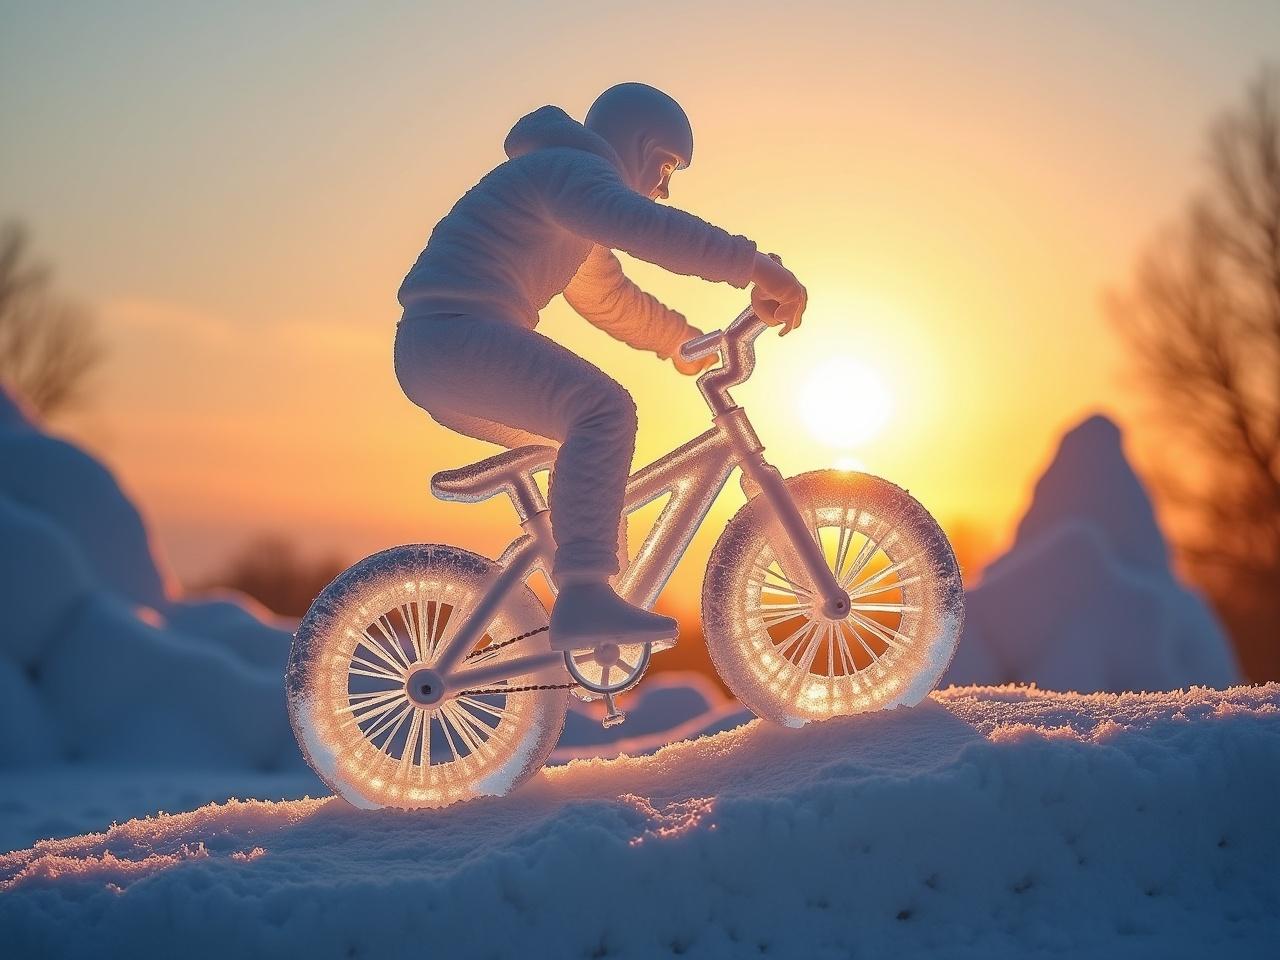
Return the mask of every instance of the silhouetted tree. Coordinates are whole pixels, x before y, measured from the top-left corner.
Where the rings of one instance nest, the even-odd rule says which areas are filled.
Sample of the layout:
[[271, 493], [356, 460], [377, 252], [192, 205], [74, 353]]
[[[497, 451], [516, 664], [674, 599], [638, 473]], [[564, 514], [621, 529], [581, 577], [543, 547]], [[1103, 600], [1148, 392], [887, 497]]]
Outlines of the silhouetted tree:
[[1242, 102], [1216, 120], [1209, 134], [1209, 180], [1176, 227], [1153, 244], [1141, 262], [1129, 293], [1112, 298], [1112, 317], [1135, 350], [1139, 376], [1161, 406], [1158, 416], [1179, 458], [1177, 471], [1158, 470], [1154, 481], [1174, 511], [1177, 544], [1190, 574], [1206, 590], [1232, 633], [1246, 673], [1255, 680], [1280, 678], [1280, 71], [1269, 66], [1250, 84]]
[[313, 560], [305, 560], [286, 538], [273, 534], [263, 534], [250, 541], [220, 574], [201, 584], [196, 588], [229, 587], [250, 595], [272, 611], [283, 616], [303, 617], [314, 598], [345, 568], [346, 563], [335, 557], [324, 557]]
[[0, 379], [21, 393], [36, 410], [47, 416], [73, 406], [82, 399], [86, 377], [101, 359], [103, 349], [93, 333], [91, 317], [83, 308], [57, 296], [51, 289], [51, 273], [45, 265], [28, 263], [26, 231], [12, 222], [0, 229]]

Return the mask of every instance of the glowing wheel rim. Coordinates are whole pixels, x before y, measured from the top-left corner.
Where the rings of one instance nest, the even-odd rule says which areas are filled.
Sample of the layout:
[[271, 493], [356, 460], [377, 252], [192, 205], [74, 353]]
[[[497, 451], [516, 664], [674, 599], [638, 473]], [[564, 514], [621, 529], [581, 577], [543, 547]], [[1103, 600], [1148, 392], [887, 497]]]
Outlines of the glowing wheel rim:
[[849, 615], [838, 620], [821, 615], [821, 601], [788, 549], [779, 549], [781, 535], [767, 505], [756, 497], [733, 518], [712, 552], [703, 591], [703, 620], [709, 651], [718, 672], [735, 695], [760, 716], [794, 727], [824, 718], [919, 702], [937, 683], [952, 659], [963, 619], [964, 595], [958, 566], [946, 535], [923, 507], [902, 489], [875, 476], [820, 470], [787, 480], [789, 489], [851, 602]]
[[[542, 767], [563, 729], [568, 693], [562, 689], [474, 694], [448, 690], [441, 697], [432, 663], [440, 646], [478, 601], [498, 567], [492, 561], [461, 549], [436, 544], [396, 547], [364, 559], [340, 575], [315, 601], [300, 625], [292, 645], [286, 684], [291, 721], [305, 757], [325, 783], [352, 804], [364, 807], [436, 807], [477, 796], [506, 794]], [[522, 586], [507, 599], [470, 655], [484, 663], [528, 653], [545, 640], [546, 611], [530, 590]], [[563, 683], [563, 671], [556, 666], [484, 687], [488, 690]], [[529, 633], [532, 637], [489, 654], [480, 653], [488, 644]]]

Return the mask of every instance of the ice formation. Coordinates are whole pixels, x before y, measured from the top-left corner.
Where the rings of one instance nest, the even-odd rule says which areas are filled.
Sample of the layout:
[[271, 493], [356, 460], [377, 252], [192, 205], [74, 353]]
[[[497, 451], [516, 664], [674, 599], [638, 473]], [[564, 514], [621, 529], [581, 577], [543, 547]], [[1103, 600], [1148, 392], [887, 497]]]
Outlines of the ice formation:
[[835, 719], [792, 731], [756, 720], [735, 731], [667, 747], [651, 757], [585, 761], [546, 770], [516, 795], [427, 812], [357, 811], [340, 801], [236, 802], [119, 824], [103, 833], [52, 840], [0, 857], [0, 928], [13, 955], [93, 956], [107, 942], [122, 956], [165, 956], [180, 942], [184, 956], [420, 956], [426, 943], [433, 955], [568, 957], [820, 957], [937, 955], [980, 958], [1041, 955], [1131, 957], [1271, 956], [1280, 933], [1280, 838], [1271, 807], [1280, 785], [1280, 685], [1150, 694], [1065, 695], [1015, 688], [964, 688], [936, 694], [917, 707]]
[[985, 570], [980, 583], [968, 592], [965, 627], [954, 662], [944, 681], [958, 684], [1032, 682], [1051, 689], [1084, 691], [1163, 690], [1198, 684], [1223, 688], [1240, 679], [1226, 636], [1201, 596], [1178, 581], [1169, 565], [1168, 549], [1145, 490], [1124, 456], [1119, 428], [1103, 416], [1093, 416], [1066, 434], [1052, 463], [1038, 482], [1012, 548]]

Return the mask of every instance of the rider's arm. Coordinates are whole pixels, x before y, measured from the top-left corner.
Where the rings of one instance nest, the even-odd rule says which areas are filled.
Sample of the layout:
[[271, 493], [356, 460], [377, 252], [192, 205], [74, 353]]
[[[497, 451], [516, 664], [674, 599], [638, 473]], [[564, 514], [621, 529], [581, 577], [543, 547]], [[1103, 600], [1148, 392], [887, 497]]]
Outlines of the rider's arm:
[[629, 189], [608, 160], [593, 157], [563, 166], [547, 185], [544, 194], [551, 216], [565, 228], [604, 247], [620, 250], [673, 272], [744, 288], [752, 281], [756, 250], [754, 241], [732, 234], [684, 211], [659, 204]]
[[607, 248], [595, 245], [563, 293], [566, 300], [581, 316], [616, 339], [636, 349], [655, 352], [661, 359], [669, 359], [683, 341], [697, 335], [682, 314], [665, 306], [626, 277], [616, 256]]

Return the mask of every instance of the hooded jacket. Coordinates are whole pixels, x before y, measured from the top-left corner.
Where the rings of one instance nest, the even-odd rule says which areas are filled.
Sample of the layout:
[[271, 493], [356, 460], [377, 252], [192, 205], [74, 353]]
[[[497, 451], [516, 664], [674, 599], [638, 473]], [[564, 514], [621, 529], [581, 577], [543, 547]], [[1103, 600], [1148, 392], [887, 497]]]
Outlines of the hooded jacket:
[[624, 180], [620, 160], [610, 144], [554, 106], [544, 106], [516, 122], [504, 144], [509, 159], [490, 172], [462, 197], [432, 231], [428, 243], [399, 288], [404, 319], [443, 313], [486, 313], [533, 329], [539, 313], [559, 292], [588, 321], [631, 346], [669, 357], [688, 334], [684, 316], [666, 307], [626, 278], [612, 250], [617, 249], [673, 272], [744, 288], [749, 283], [757, 246], [679, 209], [661, 205], [631, 189]]

